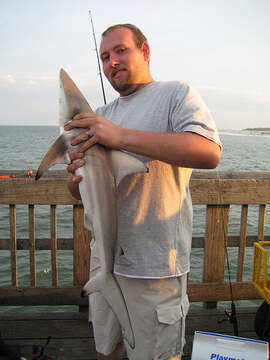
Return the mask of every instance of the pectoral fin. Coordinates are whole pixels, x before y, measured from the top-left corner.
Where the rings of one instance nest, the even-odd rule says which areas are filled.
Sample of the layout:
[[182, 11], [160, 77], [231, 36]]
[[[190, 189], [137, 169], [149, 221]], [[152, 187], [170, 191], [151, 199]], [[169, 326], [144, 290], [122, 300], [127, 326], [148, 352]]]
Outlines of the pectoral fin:
[[68, 147], [67, 142], [65, 138], [65, 134], [61, 134], [46, 154], [43, 159], [40, 165], [36, 174], [35, 180], [37, 180], [51, 167], [56, 164], [68, 164], [70, 161], [67, 150], [68, 150]]
[[117, 186], [118, 186], [120, 182], [125, 176], [136, 173], [141, 172], [147, 172], [148, 170], [147, 168], [142, 161], [138, 160], [136, 157], [129, 154], [125, 152], [117, 150], [110, 150], [111, 167], [116, 181]]

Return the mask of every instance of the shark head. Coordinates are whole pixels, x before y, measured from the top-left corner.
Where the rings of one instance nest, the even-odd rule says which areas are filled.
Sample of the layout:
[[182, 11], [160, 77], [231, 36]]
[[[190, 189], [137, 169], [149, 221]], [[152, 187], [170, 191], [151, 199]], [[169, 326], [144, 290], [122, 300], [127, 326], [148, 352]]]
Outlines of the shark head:
[[71, 139], [80, 132], [77, 128], [69, 132], [64, 132], [64, 125], [68, 122], [72, 120], [74, 116], [81, 112], [86, 112], [91, 113], [93, 112], [86, 99], [73, 81], [69, 76], [64, 69], [60, 69], [60, 82], [59, 105], [59, 123], [61, 135], [54, 143], [44, 157], [39, 167], [35, 177], [37, 181], [50, 167], [56, 164], [66, 164], [70, 162], [68, 152], [71, 148], [70, 143]]

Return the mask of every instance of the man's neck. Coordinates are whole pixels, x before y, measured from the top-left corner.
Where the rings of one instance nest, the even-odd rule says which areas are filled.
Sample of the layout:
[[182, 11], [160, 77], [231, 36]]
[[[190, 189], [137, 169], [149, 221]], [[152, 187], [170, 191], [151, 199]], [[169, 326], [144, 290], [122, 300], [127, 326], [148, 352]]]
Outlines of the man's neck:
[[140, 90], [149, 84], [155, 81], [154, 80], [152, 77], [147, 80], [147, 81], [140, 83], [133, 84], [129, 84], [129, 85], [126, 89], [122, 90], [119, 93], [121, 97], [124, 97], [132, 94]]

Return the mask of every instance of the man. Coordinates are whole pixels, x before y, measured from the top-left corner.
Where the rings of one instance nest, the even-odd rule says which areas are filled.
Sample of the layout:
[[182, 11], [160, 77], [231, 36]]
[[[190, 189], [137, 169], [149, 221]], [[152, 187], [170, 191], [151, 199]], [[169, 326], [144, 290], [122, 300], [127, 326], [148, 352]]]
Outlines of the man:
[[[206, 106], [198, 94], [188, 84], [181, 82], [155, 82], [149, 71], [150, 49], [147, 40], [138, 28], [129, 24], [112, 26], [103, 33], [100, 48], [100, 56], [105, 76], [120, 95], [115, 101], [98, 109], [92, 114], [80, 113], [64, 129], [68, 131], [74, 127], [82, 127], [88, 130], [72, 141], [72, 146], [83, 142], [79, 151], [70, 155], [72, 162], [66, 169], [73, 175], [68, 184], [70, 191], [76, 198], [80, 198], [78, 186], [82, 176], [75, 176], [75, 170], [83, 164], [83, 152], [96, 143], [132, 153], [143, 161], [149, 169], [148, 174], [137, 174], [124, 178], [119, 186], [118, 243], [115, 255], [114, 273], [126, 301], [135, 337], [135, 349], [129, 348], [128, 344], [124, 345], [119, 324], [113, 313], [99, 293], [90, 296], [90, 302], [98, 359], [121, 359], [126, 348], [129, 359], [139, 360], [162, 359], [180, 359], [184, 343], [184, 327], [188, 306], [186, 291], [186, 278], [189, 268], [192, 226], [192, 205], [188, 186], [192, 168], [214, 168], [218, 165], [221, 153], [220, 143], [214, 122]], [[93, 245], [91, 261], [92, 272], [98, 271], [98, 256]]]

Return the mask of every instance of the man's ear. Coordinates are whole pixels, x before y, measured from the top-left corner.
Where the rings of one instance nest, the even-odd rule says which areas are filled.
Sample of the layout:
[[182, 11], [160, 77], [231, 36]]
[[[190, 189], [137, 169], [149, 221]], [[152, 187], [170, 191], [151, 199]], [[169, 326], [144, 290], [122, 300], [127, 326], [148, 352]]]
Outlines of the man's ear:
[[145, 61], [149, 62], [150, 60], [150, 47], [148, 43], [146, 42], [144, 42], [142, 46], [143, 54], [144, 52], [144, 57]]

